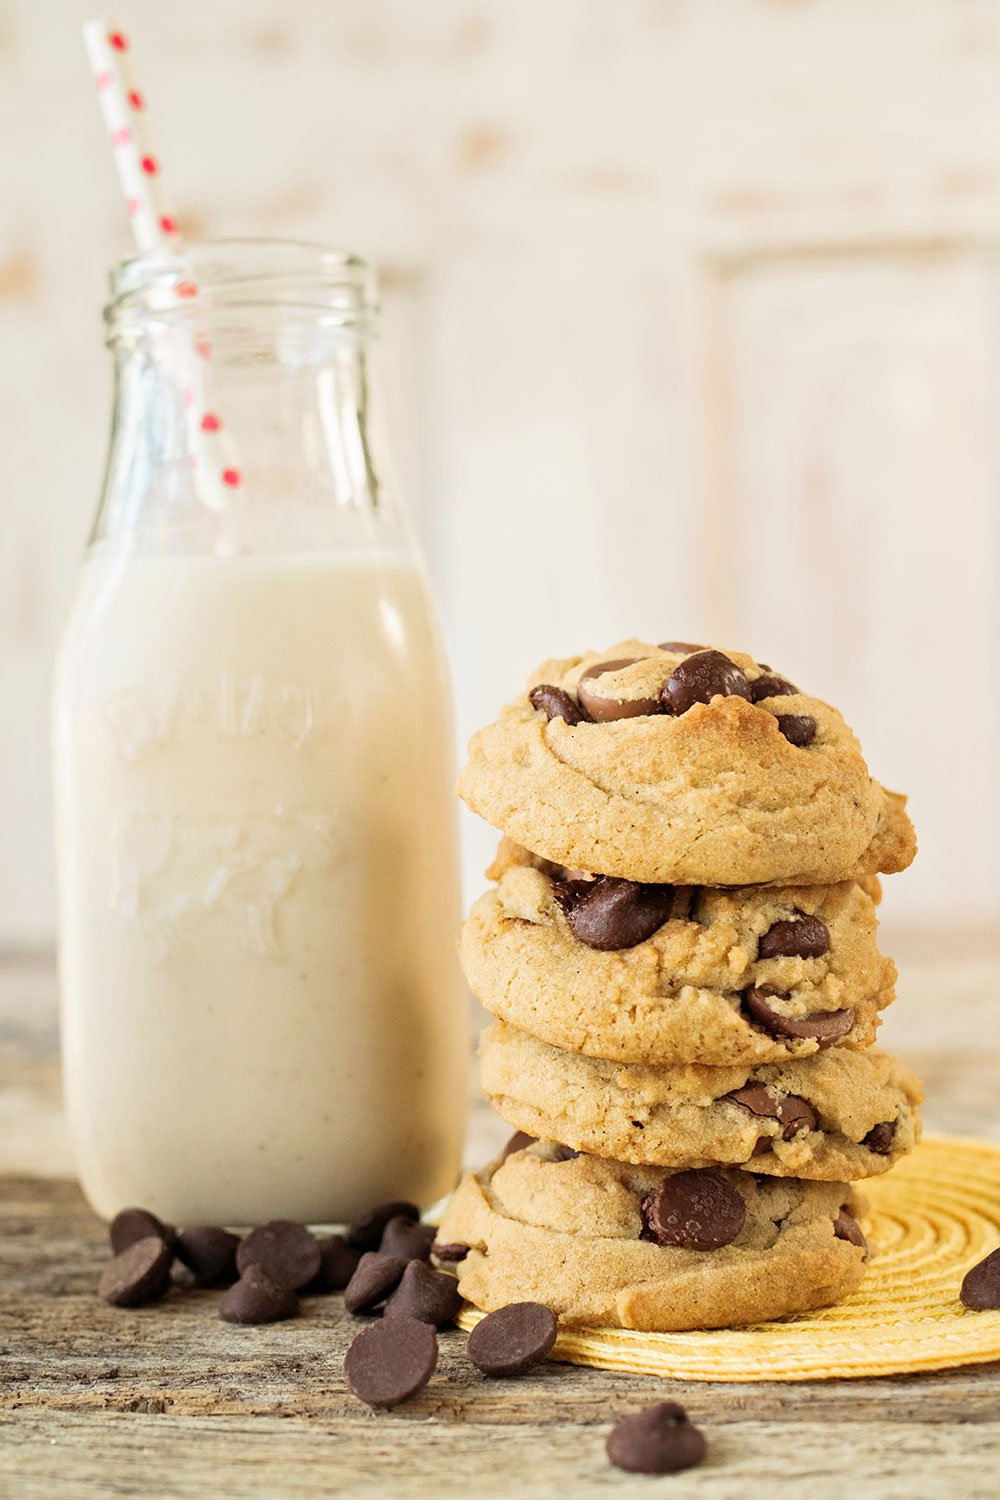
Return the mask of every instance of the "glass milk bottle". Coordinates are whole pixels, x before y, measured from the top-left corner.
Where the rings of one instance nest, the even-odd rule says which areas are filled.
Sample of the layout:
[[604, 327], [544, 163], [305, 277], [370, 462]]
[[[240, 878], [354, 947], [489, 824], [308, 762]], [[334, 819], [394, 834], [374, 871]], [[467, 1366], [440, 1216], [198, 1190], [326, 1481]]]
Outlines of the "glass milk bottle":
[[454, 948], [458, 909], [449, 690], [427, 585], [379, 460], [369, 417], [369, 343], [376, 314], [371, 273], [361, 260], [308, 245], [239, 241], [190, 248], [184, 272], [166, 256], [129, 261], [114, 271], [106, 322], [115, 359], [116, 403], [105, 489], [59, 658], [54, 719], [64, 1070], [69, 1121], [85, 1192], [101, 1215], [142, 1204], [173, 1223], [343, 1222], [378, 1201], [402, 1197], [426, 1206], [451, 1188], [459, 1166], [467, 1100], [466, 1019]]

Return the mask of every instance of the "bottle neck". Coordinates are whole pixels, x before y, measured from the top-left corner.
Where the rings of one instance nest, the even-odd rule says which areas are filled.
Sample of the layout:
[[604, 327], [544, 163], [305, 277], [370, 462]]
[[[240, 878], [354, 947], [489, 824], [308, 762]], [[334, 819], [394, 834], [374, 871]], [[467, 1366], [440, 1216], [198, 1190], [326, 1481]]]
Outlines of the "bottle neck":
[[402, 544], [405, 538], [387, 463], [373, 390], [371, 335], [374, 306], [357, 293], [357, 261], [339, 257], [334, 265], [348, 267], [343, 277], [330, 274], [329, 251], [251, 243], [192, 251], [198, 293], [186, 295], [185, 270], [176, 261], [147, 271], [131, 262], [117, 273], [116, 297], [108, 309], [109, 343], [115, 358], [115, 405], [104, 490], [92, 539], [97, 546], [148, 551], [260, 552]]

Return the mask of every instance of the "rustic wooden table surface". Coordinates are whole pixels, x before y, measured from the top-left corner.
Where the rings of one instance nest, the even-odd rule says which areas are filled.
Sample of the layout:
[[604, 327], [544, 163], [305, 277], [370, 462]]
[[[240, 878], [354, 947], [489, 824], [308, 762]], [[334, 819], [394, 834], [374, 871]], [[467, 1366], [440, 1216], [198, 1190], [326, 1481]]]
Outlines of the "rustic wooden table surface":
[[[159, 1500], [364, 1496], [388, 1500], [517, 1497], [581, 1500], [610, 1494], [736, 1500], [996, 1500], [1000, 1493], [1000, 1364], [894, 1379], [816, 1383], [718, 1385], [673, 1382], [550, 1364], [519, 1380], [485, 1381], [466, 1360], [462, 1333], [443, 1334], [439, 1369], [421, 1396], [391, 1414], [372, 1415], [349, 1395], [342, 1373], [343, 1352], [357, 1328], [335, 1297], [308, 1299], [297, 1323], [240, 1329], [218, 1321], [213, 1294], [175, 1291], [159, 1306], [129, 1311], [107, 1308], [93, 1293], [106, 1252], [105, 1230], [86, 1207], [71, 1177], [54, 1054], [53, 976], [47, 960], [24, 960], [0, 965], [0, 1495], [3, 1500], [90, 1500], [139, 1495]], [[902, 964], [901, 995], [881, 1038], [920, 1070], [928, 1087], [928, 1128], [1000, 1137], [999, 963], [989, 956]], [[656, 1479], [625, 1475], [607, 1465], [602, 1445], [612, 1419], [667, 1396], [681, 1400], [709, 1437], [709, 1459], [697, 1470]], [[474, 1112], [469, 1157], [480, 1161], [506, 1132], [480, 1105]]]

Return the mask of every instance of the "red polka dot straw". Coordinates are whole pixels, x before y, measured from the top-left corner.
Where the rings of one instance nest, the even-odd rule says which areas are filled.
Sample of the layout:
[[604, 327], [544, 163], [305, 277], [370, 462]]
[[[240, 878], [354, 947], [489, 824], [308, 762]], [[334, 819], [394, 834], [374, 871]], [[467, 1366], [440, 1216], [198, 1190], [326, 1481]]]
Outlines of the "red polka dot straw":
[[[86, 23], [82, 31], [136, 243], [141, 253], [169, 250], [177, 255], [178, 276], [174, 293], [197, 306], [198, 286], [186, 271], [177, 222], [165, 194], [159, 160], [152, 146], [144, 97], [132, 73], [130, 42], [122, 27], [105, 16]], [[218, 414], [207, 410], [199, 358], [206, 369], [210, 366], [211, 344], [186, 323], [178, 328], [175, 343], [179, 392], [185, 416], [189, 451], [201, 500], [212, 509], [223, 510], [227, 505], [226, 494], [243, 484], [243, 471], [232, 435], [225, 428]]]

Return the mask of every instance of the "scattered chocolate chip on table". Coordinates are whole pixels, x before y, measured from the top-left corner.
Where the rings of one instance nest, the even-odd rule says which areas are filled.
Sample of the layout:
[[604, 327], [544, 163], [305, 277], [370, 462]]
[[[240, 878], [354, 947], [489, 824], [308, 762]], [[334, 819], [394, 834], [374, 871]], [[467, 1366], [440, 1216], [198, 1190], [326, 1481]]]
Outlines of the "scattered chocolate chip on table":
[[256, 1227], [241, 1241], [236, 1254], [236, 1262], [241, 1275], [252, 1265], [258, 1266], [278, 1284], [296, 1292], [310, 1283], [320, 1271], [322, 1256], [318, 1241], [309, 1229], [301, 1224], [286, 1220], [273, 1220]]
[[417, 1394], [426, 1384], [435, 1370], [438, 1357], [438, 1345], [435, 1330], [431, 1325], [408, 1316], [401, 1316], [375, 1324], [360, 1332], [349, 1347], [343, 1364], [349, 1387], [358, 1399], [373, 1407], [393, 1407]]
[[473, 1329], [469, 1336], [467, 1350], [470, 1360], [485, 1374], [496, 1376], [520, 1375], [545, 1360], [555, 1343], [557, 1332], [557, 1322], [551, 1310], [535, 1301], [509, 1304], [487, 1314]]
[[676, 1472], [698, 1465], [706, 1455], [707, 1447], [703, 1433], [689, 1421], [683, 1408], [677, 1402], [667, 1401], [619, 1421], [608, 1437], [605, 1449], [612, 1464], [625, 1471], [648, 1474], [663, 1474]]
[[966, 1274], [960, 1290], [960, 1297], [963, 1304], [970, 1309], [979, 1310], [1000, 1309], [1000, 1247], [989, 1254]]
[[206, 1288], [229, 1286], [239, 1277], [236, 1258], [241, 1238], [219, 1226], [197, 1226], [182, 1231], [176, 1239], [176, 1256], [193, 1274], [197, 1285]]
[[464, 1303], [454, 1276], [431, 1269], [424, 1261], [412, 1260], [407, 1265], [399, 1284], [389, 1297], [384, 1307], [384, 1317], [391, 1318], [407, 1315], [440, 1328], [453, 1322]]
[[226, 1291], [219, 1302], [219, 1317], [226, 1322], [251, 1325], [268, 1324], [293, 1318], [299, 1313], [299, 1299], [292, 1290], [273, 1279], [260, 1264], [250, 1263], [237, 1282]]
[[99, 1284], [99, 1295], [107, 1302], [118, 1307], [135, 1307], [157, 1300], [164, 1295], [169, 1285], [173, 1252], [159, 1235], [149, 1235], [131, 1243], [118, 1254], [102, 1274]]
[[379, 1247], [380, 1253], [410, 1260], [425, 1260], [429, 1257], [435, 1234], [434, 1226], [422, 1223], [410, 1216], [398, 1215], [390, 1219], [384, 1228]]
[[349, 1313], [360, 1315], [374, 1311], [393, 1292], [400, 1282], [408, 1264], [402, 1257], [383, 1255], [375, 1250], [364, 1253], [344, 1292], [344, 1306]]

